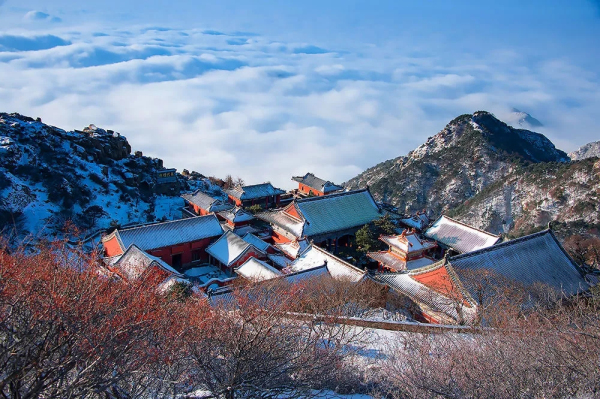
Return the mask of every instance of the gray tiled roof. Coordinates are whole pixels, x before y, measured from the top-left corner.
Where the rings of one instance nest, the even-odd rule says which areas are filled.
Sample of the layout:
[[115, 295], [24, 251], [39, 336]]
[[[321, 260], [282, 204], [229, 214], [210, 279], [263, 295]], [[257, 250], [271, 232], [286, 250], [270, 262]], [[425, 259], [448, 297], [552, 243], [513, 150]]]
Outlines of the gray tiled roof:
[[291, 204], [301, 216], [301, 220], [288, 215], [282, 210], [267, 212], [257, 215], [257, 217], [280, 227], [298, 237], [306, 236], [308, 237], [360, 227], [382, 216], [370, 192], [366, 189], [362, 189], [323, 196], [297, 200]]
[[248, 233], [242, 237], [244, 241], [255, 246], [255, 247], [264, 252], [266, 252], [271, 246], [270, 244], [262, 240], [251, 233]]
[[130, 228], [116, 231], [116, 235], [123, 248], [127, 248], [133, 244], [145, 251], [153, 249], [161, 248], [208, 238], [220, 236], [223, 231], [219, 222], [215, 215], [208, 215], [182, 219], [160, 223]]
[[321, 179], [312, 174], [313, 173], [308, 173], [303, 176], [298, 176], [292, 177], [292, 180], [303, 184], [324, 193], [329, 193], [334, 191], [338, 191], [343, 189], [343, 187], [336, 185], [332, 182]]
[[326, 277], [330, 277], [328, 270], [326, 265], [322, 265], [308, 269], [302, 270], [288, 274], [284, 276], [285, 281], [292, 283], [296, 283], [313, 279]]
[[371, 252], [367, 253], [368, 257], [376, 261], [392, 268], [397, 271], [401, 271], [406, 269], [406, 261], [399, 258], [386, 251], [380, 251], [376, 252]]
[[447, 259], [467, 288], [468, 285], [464, 278], [466, 271], [479, 270], [490, 270], [508, 279], [527, 286], [538, 283], [547, 285], [568, 295], [573, 295], [579, 292], [586, 290], [588, 286], [579, 268], [568, 255], [550, 230], [540, 232], [477, 251], [452, 257]]
[[[278, 209], [260, 213], [256, 215], [257, 218], [265, 221], [279, 227], [292, 234], [293, 237], [299, 238], [303, 236], [305, 221], [292, 216], [287, 213], [282, 209]], [[293, 202], [290, 206], [294, 206]]]
[[226, 189], [226, 193], [232, 196], [241, 200], [248, 200], [261, 198], [283, 194], [285, 193], [285, 191], [275, 187], [271, 183], [267, 182], [267, 183], [245, 186], [240, 186], [227, 190]]
[[239, 223], [253, 220], [254, 216], [250, 213], [239, 207], [235, 207], [218, 213], [222, 217], [234, 223]]
[[484, 231], [475, 228], [445, 216], [441, 216], [423, 235], [434, 240], [461, 253], [466, 253], [488, 247], [494, 245], [499, 241], [500, 237]]
[[[371, 277], [375, 281], [387, 285], [397, 292], [405, 295], [418, 304], [427, 313], [428, 309], [439, 315], [443, 315], [457, 321], [461, 318], [458, 312], [456, 300], [445, 296], [438, 292], [424, 285], [412, 278], [410, 273], [385, 273], [383, 274], [377, 274]], [[467, 305], [460, 307], [462, 317], [468, 320], [473, 320], [476, 313], [476, 308]]]
[[361, 226], [374, 220], [381, 216], [379, 209], [369, 191], [365, 189], [319, 197], [309, 198], [296, 201], [296, 206], [306, 221], [304, 229], [304, 235], [309, 236], [313, 236], [330, 232], [343, 230]]
[[214, 198], [203, 192], [198, 190], [190, 194], [185, 194], [181, 195], [182, 198], [190, 203], [194, 204], [201, 208], [210, 212], [218, 212], [223, 211], [232, 207], [233, 206], [229, 204], [225, 204], [218, 199]]

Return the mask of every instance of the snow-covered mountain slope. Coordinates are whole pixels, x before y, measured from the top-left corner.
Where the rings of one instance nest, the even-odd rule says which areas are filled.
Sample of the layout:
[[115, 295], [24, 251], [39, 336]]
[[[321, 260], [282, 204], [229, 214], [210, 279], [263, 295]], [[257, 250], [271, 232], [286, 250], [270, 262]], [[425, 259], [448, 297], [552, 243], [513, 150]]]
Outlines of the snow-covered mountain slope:
[[406, 156], [387, 161], [365, 171], [345, 184], [349, 188], [363, 187], [368, 185], [376, 198], [391, 203], [403, 212], [412, 212], [426, 208], [437, 214], [453, 209], [478, 193], [491, 184], [503, 178], [522, 166], [542, 162], [569, 162], [567, 154], [555, 148], [551, 141], [541, 134], [521, 129], [512, 128], [484, 110], [471, 114], [459, 116], [449, 123], [444, 129]]
[[545, 227], [550, 221], [563, 237], [575, 234], [587, 234], [600, 235], [600, 211], [598, 207], [600, 200], [600, 161], [596, 158], [589, 158], [584, 160], [567, 163], [539, 163], [515, 170], [513, 173], [487, 187], [479, 193], [451, 211], [450, 215], [464, 222], [496, 234], [507, 233], [514, 236], [520, 236]]
[[131, 148], [125, 137], [115, 132], [98, 128], [92, 125], [80, 131], [66, 131], [18, 114], [0, 113], [0, 229], [4, 235], [9, 234], [21, 238], [31, 235], [36, 237], [55, 236], [67, 221], [71, 221], [86, 234], [116, 225], [151, 222], [158, 219], [179, 217], [182, 200], [179, 196], [180, 190], [188, 185], [187, 179], [178, 176], [177, 181], [166, 186], [157, 184], [157, 172], [163, 168], [162, 160], [131, 154]]
[[569, 153], [569, 157], [573, 160], [580, 160], [593, 157], [597, 157], [600, 158], [600, 141], [595, 141], [597, 142], [592, 142], [584, 145], [577, 150]]

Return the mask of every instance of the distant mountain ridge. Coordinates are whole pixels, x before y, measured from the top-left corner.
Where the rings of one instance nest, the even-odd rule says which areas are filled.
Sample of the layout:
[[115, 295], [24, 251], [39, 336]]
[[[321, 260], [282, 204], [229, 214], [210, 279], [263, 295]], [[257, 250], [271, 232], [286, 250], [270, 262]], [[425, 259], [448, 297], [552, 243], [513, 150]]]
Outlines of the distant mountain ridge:
[[472, 114], [461, 115], [450, 122], [444, 129], [406, 156], [402, 156], [382, 163], [365, 171], [345, 184], [347, 188], [369, 187], [376, 198], [391, 203], [401, 211], [409, 213], [427, 208], [437, 215], [461, 205], [464, 201], [476, 195], [488, 186], [524, 166], [541, 162], [568, 162], [569, 158], [565, 152], [558, 150], [550, 140], [541, 134], [522, 129], [516, 129], [499, 120], [489, 112], [479, 111]]

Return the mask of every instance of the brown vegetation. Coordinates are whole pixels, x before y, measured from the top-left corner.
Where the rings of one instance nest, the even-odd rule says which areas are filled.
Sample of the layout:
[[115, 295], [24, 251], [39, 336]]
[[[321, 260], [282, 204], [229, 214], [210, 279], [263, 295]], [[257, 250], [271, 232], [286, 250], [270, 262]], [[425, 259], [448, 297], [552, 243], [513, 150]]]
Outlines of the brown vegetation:
[[157, 294], [157, 281], [126, 282], [100, 273], [95, 258], [69, 248], [62, 242], [40, 247], [34, 255], [0, 249], [0, 395], [6, 398], [39, 398], [43, 397], [112, 398], [169, 397], [204, 389], [207, 397], [273, 397], [284, 394], [291, 397], [330, 386], [351, 375], [344, 367], [342, 360], [350, 344], [358, 340], [357, 331], [325, 321], [309, 321], [287, 320], [285, 313], [298, 306], [299, 298], [292, 287], [247, 288], [234, 291], [235, 306], [209, 306], [206, 300], [194, 294], [187, 300]]
[[[510, 317], [500, 316], [495, 318], [496, 325], [495, 329], [482, 329], [479, 334], [471, 335], [448, 334], [432, 336], [414, 334], [406, 336], [390, 351], [396, 355], [388, 360], [382, 380], [382, 393], [391, 398], [419, 397], [426, 398], [521, 398], [596, 397], [600, 394], [600, 370], [598, 362], [600, 351], [600, 297], [593, 295], [566, 303], [559, 301], [550, 308], [541, 308], [516, 315], [513, 308], [506, 309]], [[495, 312], [503, 312], [503, 306], [497, 304]]]

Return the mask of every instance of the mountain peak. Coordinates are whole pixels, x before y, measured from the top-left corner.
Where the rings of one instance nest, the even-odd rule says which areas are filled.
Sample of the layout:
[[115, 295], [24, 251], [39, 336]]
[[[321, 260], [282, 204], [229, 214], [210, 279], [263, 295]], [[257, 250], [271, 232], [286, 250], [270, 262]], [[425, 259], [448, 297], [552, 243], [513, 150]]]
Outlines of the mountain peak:
[[489, 185], [525, 165], [543, 162], [569, 162], [567, 154], [557, 149], [551, 141], [541, 134], [522, 129], [516, 129], [497, 119], [492, 113], [485, 111], [478, 111], [472, 114], [461, 115], [451, 121], [437, 134], [428, 138], [426, 142], [405, 156], [388, 161], [369, 169], [348, 182], [346, 186], [352, 188], [368, 185], [377, 199], [385, 198], [400, 210], [410, 212], [427, 207], [437, 213], [456, 207], [482, 190]]
[[567, 154], [557, 149], [550, 140], [541, 134], [522, 129], [515, 129], [495, 117], [492, 113], [485, 111], [478, 111], [472, 114], [463, 114], [449, 122], [444, 129], [413, 151], [409, 152], [408, 157], [419, 159], [455, 146], [463, 146], [484, 145], [491, 146], [495, 152], [501, 151], [516, 157], [525, 162], [543, 162], [554, 161], [565, 162], [569, 160]]
[[527, 129], [532, 129], [536, 128], [543, 127], [543, 124], [537, 119], [532, 116], [528, 113], [513, 107], [510, 114], [506, 118], [507, 122], [512, 125], [521, 127]]

